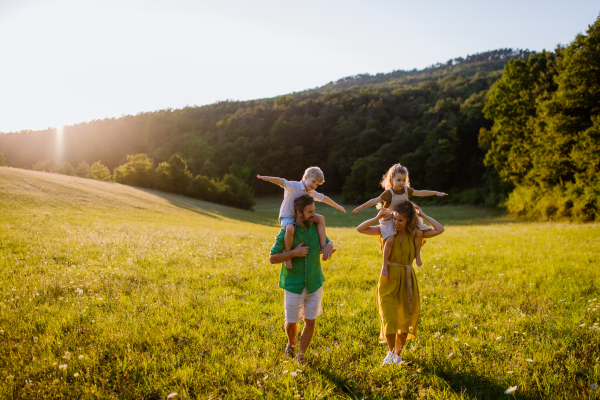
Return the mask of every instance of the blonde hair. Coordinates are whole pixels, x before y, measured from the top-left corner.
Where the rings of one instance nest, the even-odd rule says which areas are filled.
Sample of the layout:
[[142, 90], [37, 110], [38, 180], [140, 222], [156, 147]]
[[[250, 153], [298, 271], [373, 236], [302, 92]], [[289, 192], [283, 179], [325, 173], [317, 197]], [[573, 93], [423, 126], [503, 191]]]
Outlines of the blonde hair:
[[319, 181], [321, 181], [321, 183], [325, 182], [324, 174], [320, 168], [316, 166], [314, 166], [306, 169], [304, 173], [304, 178], [313, 178]]
[[392, 178], [397, 174], [405, 175], [406, 179], [405, 186], [410, 187], [408, 170], [405, 167], [398, 163], [389, 168], [389, 169], [384, 176], [380, 184], [386, 190], [390, 190], [393, 186]]

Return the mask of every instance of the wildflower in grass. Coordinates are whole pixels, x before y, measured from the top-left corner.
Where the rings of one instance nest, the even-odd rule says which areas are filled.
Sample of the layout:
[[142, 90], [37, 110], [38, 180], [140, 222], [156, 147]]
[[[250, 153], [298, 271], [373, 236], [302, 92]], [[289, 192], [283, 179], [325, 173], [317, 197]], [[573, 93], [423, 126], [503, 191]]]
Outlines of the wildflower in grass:
[[525, 359], [526, 363], [527, 362], [533, 363], [535, 361], [531, 359]]
[[515, 372], [513, 371], [507, 371], [507, 374], [511, 374]]
[[599, 387], [598, 384], [595, 383], [591, 385], [590, 388], [591, 389], [595, 391], [598, 390]]
[[[440, 332], [438, 331], [439, 332], [435, 332], [433, 336], [436, 338], [440, 337]], [[387, 341], [383, 341], [384, 343]]]
[[501, 340], [502, 338], [502, 336], [500, 336], [495, 339], [497, 340]]
[[284, 370], [282, 373], [284, 374], [288, 372], [288, 370]]
[[295, 372], [291, 372], [291, 376], [294, 377], [297, 375], [297, 372], [293, 371]]
[[74, 375], [72, 375], [76, 378], [79, 377], [79, 373], [74, 373]]
[[512, 386], [514, 387], [509, 387], [504, 393], [506, 394], [510, 394], [516, 391], [517, 390], [517, 386]]
[[83, 356], [82, 354], [78, 356], [79, 359], [83, 359], [84, 358], [84, 354]]
[[167, 399], [170, 399], [175, 397], [179, 394], [175, 392], [172, 393], [167, 396]]
[[14, 376], [12, 375], [8, 375], [6, 378], [6, 380], [10, 380], [14, 379]]
[[587, 325], [584, 323], [585, 324], [580, 324], [579, 327], [583, 327]]
[[58, 369], [59, 368], [61, 370], [66, 370], [68, 366], [67, 364], [62, 364], [64, 365], [59, 365]]
[[458, 342], [460, 340], [457, 338], [453, 337], [454, 340]]

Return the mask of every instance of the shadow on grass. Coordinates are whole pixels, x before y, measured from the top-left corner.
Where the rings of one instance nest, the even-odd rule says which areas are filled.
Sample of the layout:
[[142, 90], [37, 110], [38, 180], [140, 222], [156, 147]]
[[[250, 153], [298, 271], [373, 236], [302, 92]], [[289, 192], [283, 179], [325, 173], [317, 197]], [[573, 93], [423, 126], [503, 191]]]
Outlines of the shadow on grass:
[[223, 205], [174, 194], [159, 191], [145, 188], [135, 187], [139, 190], [164, 199], [177, 208], [187, 210], [206, 217], [215, 219], [226, 218], [263, 225], [278, 227], [277, 218], [278, 214], [273, 218], [269, 218], [261, 213], [239, 209]]
[[330, 369], [326, 369], [321, 367], [313, 367], [315, 371], [320, 374], [333, 384], [347, 396], [347, 398], [354, 399], [362, 399], [364, 396], [353, 386], [352, 382], [334, 373], [334, 371]]
[[[211, 218], [226, 218], [278, 228], [278, 218], [280, 205], [282, 200], [281, 196], [256, 197], [257, 204], [254, 211], [248, 211], [182, 196], [144, 188], [135, 188], [148, 193], [163, 198], [175, 207], [183, 209]], [[497, 209], [474, 206], [429, 206], [424, 209], [429, 215], [439, 221], [443, 226], [490, 225], [494, 224], [523, 223], [527, 222], [506, 215], [503, 211]], [[331, 228], [354, 228], [377, 213], [375, 207], [353, 214], [352, 211], [357, 205], [344, 205], [346, 214], [323, 203], [316, 203], [316, 212], [324, 216], [326, 220], [326, 225]]]
[[[510, 386], [508, 383], [502, 386], [481, 375], [467, 371], [460, 373], [448, 368], [442, 368], [423, 366], [422, 375], [429, 375], [431, 379], [441, 380], [456, 394], [467, 393], [469, 398], [486, 399], [506, 398], [508, 396], [504, 393]], [[526, 395], [521, 392], [515, 392], [516, 397], [520, 399], [539, 399], [539, 397]]]

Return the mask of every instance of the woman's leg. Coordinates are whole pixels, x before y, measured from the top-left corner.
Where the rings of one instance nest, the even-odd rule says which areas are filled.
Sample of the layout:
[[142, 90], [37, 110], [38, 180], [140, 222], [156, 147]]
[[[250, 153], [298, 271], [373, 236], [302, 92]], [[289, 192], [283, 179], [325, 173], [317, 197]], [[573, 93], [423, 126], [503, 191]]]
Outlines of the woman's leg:
[[[399, 334], [396, 334], [395, 337], [395, 354], [399, 357], [401, 353], [406, 342], [407, 337], [407, 333], [403, 333]], [[390, 340], [388, 337], [388, 348], [390, 345]], [[394, 336], [394, 335], [387, 335], [390, 336]], [[392, 337], [392, 341], [394, 340]]]
[[386, 337], [387, 342], [389, 351], [393, 353], [394, 349], [396, 342], [396, 334], [387, 334]]

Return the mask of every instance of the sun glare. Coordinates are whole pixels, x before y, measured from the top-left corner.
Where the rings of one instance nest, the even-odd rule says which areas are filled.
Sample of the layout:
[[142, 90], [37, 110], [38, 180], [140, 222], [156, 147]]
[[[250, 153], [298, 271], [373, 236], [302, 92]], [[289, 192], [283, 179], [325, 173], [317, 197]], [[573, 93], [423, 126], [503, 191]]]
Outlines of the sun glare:
[[64, 131], [64, 126], [62, 127], [56, 128], [55, 152], [55, 161], [59, 161], [63, 158], [64, 141], [63, 135]]

